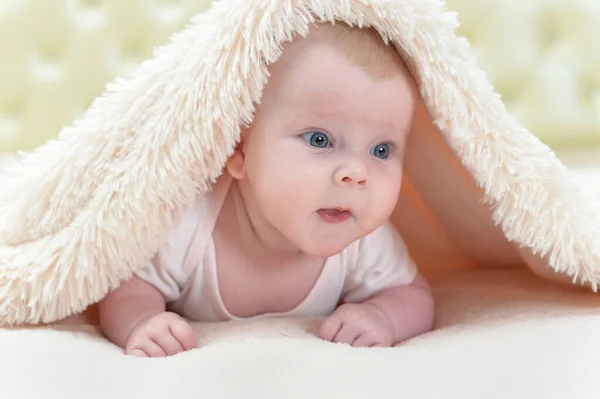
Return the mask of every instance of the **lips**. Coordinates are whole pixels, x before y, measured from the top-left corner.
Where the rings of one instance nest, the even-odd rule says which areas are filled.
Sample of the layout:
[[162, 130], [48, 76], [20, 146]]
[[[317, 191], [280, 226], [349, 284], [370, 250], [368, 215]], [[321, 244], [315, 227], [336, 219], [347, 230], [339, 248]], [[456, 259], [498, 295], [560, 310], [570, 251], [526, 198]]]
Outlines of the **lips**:
[[317, 212], [324, 221], [328, 223], [340, 223], [345, 221], [350, 218], [353, 214], [349, 210], [341, 208], [325, 208], [317, 210]]

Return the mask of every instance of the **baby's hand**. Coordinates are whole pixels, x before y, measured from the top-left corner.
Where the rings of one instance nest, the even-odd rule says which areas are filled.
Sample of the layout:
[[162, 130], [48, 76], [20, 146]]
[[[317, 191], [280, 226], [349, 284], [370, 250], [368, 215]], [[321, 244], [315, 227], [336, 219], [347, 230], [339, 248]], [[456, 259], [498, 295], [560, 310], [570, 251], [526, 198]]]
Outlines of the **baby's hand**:
[[366, 303], [359, 304], [344, 304], [337, 308], [335, 312], [324, 321], [320, 328], [319, 335], [322, 339], [336, 343], [345, 343], [355, 347], [388, 346], [392, 346], [394, 337], [394, 331], [392, 325], [382, 311], [374, 305]]
[[143, 357], [161, 357], [174, 355], [180, 352], [192, 349], [196, 346], [196, 336], [190, 324], [177, 314], [170, 312], [162, 312], [141, 322], [133, 331], [129, 337], [125, 350], [126, 354]]

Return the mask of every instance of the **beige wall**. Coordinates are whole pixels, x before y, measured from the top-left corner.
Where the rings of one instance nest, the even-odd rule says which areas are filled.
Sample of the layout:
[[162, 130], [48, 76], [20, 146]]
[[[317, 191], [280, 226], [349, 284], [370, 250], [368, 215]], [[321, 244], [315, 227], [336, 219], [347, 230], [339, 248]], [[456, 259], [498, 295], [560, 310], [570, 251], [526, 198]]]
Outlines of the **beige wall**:
[[[166, 43], [170, 34], [182, 28], [192, 14], [206, 8], [211, 2], [204, 0], [0, 0], [0, 153], [18, 150], [29, 150], [56, 136], [61, 126], [68, 124], [81, 115], [91, 102], [115, 76], [127, 74], [144, 59], [151, 56], [153, 46]], [[600, 43], [600, 1], [592, 0], [449, 0], [449, 7], [459, 12], [463, 26], [459, 31], [470, 39], [482, 65], [514, 114], [524, 124], [552, 145], [579, 144], [600, 140], [600, 52], [595, 49]]]
[[462, 25], [458, 32], [469, 39], [481, 65], [513, 114], [520, 122], [554, 147], [600, 145], [600, 38], [600, 0], [448, 0], [449, 7], [458, 12]]
[[0, 152], [33, 148], [56, 136], [62, 125], [69, 124], [80, 115], [103, 90], [105, 84], [122, 75], [126, 74], [147, 58], [151, 57], [153, 46], [166, 43], [170, 35], [181, 28], [188, 22], [191, 15], [209, 6], [210, 0], [0, 0]]

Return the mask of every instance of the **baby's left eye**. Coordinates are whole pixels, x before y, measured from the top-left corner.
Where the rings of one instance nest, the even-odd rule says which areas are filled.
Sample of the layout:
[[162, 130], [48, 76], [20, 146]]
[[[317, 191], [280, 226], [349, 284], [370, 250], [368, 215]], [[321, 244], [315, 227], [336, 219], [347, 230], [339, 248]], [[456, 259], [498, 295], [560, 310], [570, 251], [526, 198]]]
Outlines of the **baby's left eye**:
[[383, 143], [375, 146], [371, 149], [371, 154], [381, 159], [386, 159], [388, 158], [390, 153], [390, 149], [388, 144]]
[[314, 131], [302, 135], [303, 139], [312, 146], [318, 148], [326, 148], [331, 145], [329, 137], [325, 133], [318, 131]]

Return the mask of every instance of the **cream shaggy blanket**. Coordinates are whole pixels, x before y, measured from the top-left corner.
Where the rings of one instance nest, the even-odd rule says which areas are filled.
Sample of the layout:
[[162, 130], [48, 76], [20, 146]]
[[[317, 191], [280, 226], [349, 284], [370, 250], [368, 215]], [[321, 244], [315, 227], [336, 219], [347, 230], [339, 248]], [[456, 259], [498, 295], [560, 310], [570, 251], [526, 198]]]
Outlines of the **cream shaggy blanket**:
[[[595, 293], [600, 277], [600, 198], [588, 185], [573, 178], [553, 152], [511, 117], [471, 53], [468, 42], [454, 34], [458, 21], [438, 0], [221, 0], [196, 18], [127, 79], [118, 79], [97, 99], [81, 120], [63, 129], [59, 138], [20, 158], [0, 173], [0, 326], [0, 398], [75, 397], [265, 397], [483, 397], [572, 398], [591, 397], [598, 368], [594, 355], [600, 323]], [[152, 258], [177, 214], [214, 183], [239, 138], [240, 124], [249, 123], [268, 77], [268, 65], [279, 58], [282, 43], [306, 32], [317, 22], [334, 22], [373, 27], [402, 55], [418, 86], [420, 99], [406, 154], [403, 188], [392, 219], [424, 274], [432, 280], [439, 304], [436, 331], [395, 348], [361, 350], [317, 341], [311, 332], [315, 322], [275, 320], [258, 323], [197, 326], [202, 348], [168, 359], [129, 359], [98, 336], [91, 327], [30, 327], [41, 322], [52, 323], [86, 310]]]

